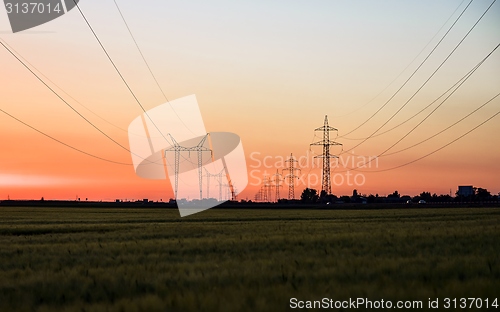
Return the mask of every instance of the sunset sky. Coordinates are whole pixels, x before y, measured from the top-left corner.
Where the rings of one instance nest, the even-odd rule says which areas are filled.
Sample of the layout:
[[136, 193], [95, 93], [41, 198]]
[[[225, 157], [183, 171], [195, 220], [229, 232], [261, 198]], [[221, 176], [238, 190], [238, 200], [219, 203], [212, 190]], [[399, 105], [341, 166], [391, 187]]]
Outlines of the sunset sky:
[[[486, 188], [494, 194], [500, 193], [500, 115], [494, 118], [460, 140], [420, 161], [392, 170], [386, 170], [411, 162], [449, 143], [500, 111], [500, 96], [449, 130], [424, 143], [400, 153], [381, 157], [368, 168], [350, 172], [360, 183], [348, 183], [344, 164], [379, 155], [405, 135], [441, 103], [442, 98], [411, 120], [389, 132], [365, 140], [389, 119], [424, 83], [452, 51], [493, 1], [474, 0], [449, 34], [404, 88], [378, 113], [364, 124], [402, 85], [427, 56], [467, 5], [469, 0], [417, 1], [138, 1], [116, 0], [140, 48], [169, 100], [196, 94], [207, 131], [225, 131], [235, 133], [241, 137], [249, 171], [249, 184], [238, 199], [252, 199], [260, 187], [259, 181], [265, 173], [274, 174], [280, 162], [292, 153], [303, 160], [301, 178], [295, 194], [298, 198], [307, 181], [314, 182], [309, 186], [320, 189], [320, 163], [304, 160], [322, 152], [320, 147], [309, 148], [309, 144], [320, 139], [313, 130], [323, 125], [324, 116], [328, 115], [330, 125], [338, 129], [338, 140], [344, 148], [332, 147], [332, 153], [341, 154], [341, 166], [334, 171], [333, 193], [337, 195], [351, 194], [354, 188], [361, 193], [387, 195], [397, 190], [402, 194], [416, 195], [423, 191], [441, 194], [455, 193], [459, 184]], [[0, 38], [61, 96], [84, 116], [117, 142], [128, 147], [127, 126], [143, 112], [117, 74], [76, 8], [53, 21], [24, 32], [13, 34], [3, 5], [0, 9]], [[78, 197], [91, 200], [138, 199], [167, 200], [174, 195], [169, 180], [149, 180], [138, 177], [131, 165], [118, 165], [93, 158], [59, 144], [0, 112], [0, 199], [74, 199]], [[59, 140], [91, 154], [118, 162], [131, 163], [131, 155], [89, 125], [42, 84], [8, 52], [0, 45], [0, 109]], [[144, 107], [150, 110], [166, 101], [145, 65], [112, 0], [80, 0], [80, 7], [118, 68]], [[500, 43], [500, 3], [495, 3], [459, 47], [414, 98], [375, 135], [402, 123], [428, 105], [465, 75]], [[452, 96], [415, 130], [387, 153], [395, 152], [426, 139], [464, 117], [500, 92], [500, 47], [474, 73]]]

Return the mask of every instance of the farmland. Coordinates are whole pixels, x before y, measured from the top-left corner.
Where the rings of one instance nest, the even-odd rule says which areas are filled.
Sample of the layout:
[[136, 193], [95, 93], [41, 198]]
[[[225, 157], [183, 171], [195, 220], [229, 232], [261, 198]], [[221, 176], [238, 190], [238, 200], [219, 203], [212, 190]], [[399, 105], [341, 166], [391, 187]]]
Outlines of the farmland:
[[426, 305], [428, 298], [465, 297], [500, 298], [500, 208], [430, 208], [371, 210], [319, 210], [214, 209], [181, 219], [175, 209], [66, 208], [0, 207], [0, 311], [221, 311], [274, 311], [287, 310], [292, 297], [304, 300], [318, 300], [325, 297], [341, 300], [360, 297], [376, 300], [422, 300]]

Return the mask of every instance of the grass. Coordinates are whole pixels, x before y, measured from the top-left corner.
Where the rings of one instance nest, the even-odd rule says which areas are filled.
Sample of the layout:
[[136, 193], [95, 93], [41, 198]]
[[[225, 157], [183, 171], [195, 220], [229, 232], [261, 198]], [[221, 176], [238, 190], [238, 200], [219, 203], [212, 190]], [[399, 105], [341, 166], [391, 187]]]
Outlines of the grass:
[[279, 311], [288, 309], [291, 296], [305, 300], [318, 300], [324, 297], [340, 300], [361, 297], [377, 300], [422, 300], [426, 306], [428, 298], [463, 297], [500, 298], [500, 208], [450, 209], [350, 210], [210, 210], [181, 220], [176, 210], [156, 209], [116, 209], [30, 208], [0, 208], [0, 311]]

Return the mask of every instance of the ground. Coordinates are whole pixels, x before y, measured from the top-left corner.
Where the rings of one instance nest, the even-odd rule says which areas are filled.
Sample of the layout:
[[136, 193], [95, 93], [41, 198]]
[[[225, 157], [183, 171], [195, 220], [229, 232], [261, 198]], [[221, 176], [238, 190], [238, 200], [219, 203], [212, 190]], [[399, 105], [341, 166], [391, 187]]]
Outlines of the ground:
[[445, 298], [477, 297], [491, 301], [500, 296], [500, 208], [414, 208], [378, 210], [265, 210], [214, 209], [181, 219], [175, 209], [157, 209], [0, 207], [0, 311], [278, 311], [290, 309], [290, 299], [305, 300], [364, 298], [372, 300], [401, 300], [422, 301], [425, 309], [429, 299], [439, 298], [442, 311]]

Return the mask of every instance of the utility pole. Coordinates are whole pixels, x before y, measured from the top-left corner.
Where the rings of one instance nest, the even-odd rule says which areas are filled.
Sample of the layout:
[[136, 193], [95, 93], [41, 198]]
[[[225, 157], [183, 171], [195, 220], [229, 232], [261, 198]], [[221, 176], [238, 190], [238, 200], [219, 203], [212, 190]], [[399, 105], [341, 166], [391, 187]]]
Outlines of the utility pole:
[[186, 152], [196, 151], [198, 156], [197, 163], [199, 179], [199, 184], [200, 200], [204, 199], [202, 198], [202, 178], [203, 180], [202, 170], [203, 162], [202, 153], [209, 151], [213, 156], [213, 152], [210, 148], [204, 147], [208, 134], [205, 135], [202, 139], [196, 146], [190, 147], [184, 147], [179, 145], [172, 135], [168, 134], [173, 142], [173, 146], [165, 150], [165, 158], [167, 152], [174, 152], [174, 169], [175, 181], [174, 194], [177, 201], [178, 187], [179, 166], [180, 160], [180, 152]]
[[173, 146], [168, 149], [165, 150], [165, 158], [166, 158], [167, 151], [168, 152], [174, 151], [174, 175], [175, 181], [174, 190], [174, 194], [176, 201], [178, 198], [178, 178], [179, 172], [180, 152], [183, 151], [190, 151], [190, 149], [185, 147], [180, 146], [176, 140], [171, 136], [173, 135], [168, 134], [173, 142]]
[[263, 191], [262, 187], [261, 187], [258, 194], [259, 194], [259, 201], [262, 202], [263, 200]]
[[274, 185], [276, 193], [275, 196], [275, 201], [278, 202], [280, 198], [280, 195], [279, 190], [282, 185], [281, 182], [283, 181], [282, 177], [277, 168], [276, 172], [277, 173], [273, 175], [274, 179], [274, 181], [275, 185]]
[[222, 169], [219, 173], [215, 174], [210, 173], [205, 167], [205, 175], [207, 178], [207, 198], [210, 198], [209, 193], [210, 187], [209, 189], [210, 183], [210, 179], [211, 177], [215, 178], [219, 186], [219, 201], [222, 201], [222, 178], [225, 173], [225, 168]]
[[272, 202], [272, 189], [273, 185], [271, 183], [271, 179], [268, 175], [264, 175], [263, 185], [264, 189], [264, 197], [266, 202]]
[[288, 199], [290, 200], [295, 198], [294, 194], [294, 190], [295, 178], [299, 179], [299, 176], [295, 175], [295, 172], [298, 171], [300, 172], [302, 170], [299, 168], [295, 168], [295, 164], [299, 162], [294, 158], [292, 153], [291, 153], [289, 158], [285, 161], [285, 163], [289, 163], [288, 168], [283, 169], [283, 171], [288, 171], [288, 175], [283, 176], [288, 179], [289, 189], [288, 195]]
[[263, 183], [261, 189], [262, 187], [263, 193], [263, 200], [264, 202], [268, 202], [269, 200], [268, 196], [269, 194], [268, 189], [269, 185], [268, 180], [268, 176], [266, 175], [264, 175], [263, 179]]
[[315, 156], [315, 158], [323, 158], [322, 181], [322, 191], [326, 192], [327, 195], [331, 194], [331, 186], [330, 163], [330, 158], [338, 158], [338, 156], [330, 154], [330, 146], [339, 145], [343, 145], [330, 139], [330, 131], [339, 131], [334, 128], [329, 126], [328, 121], [327, 115], [325, 115], [324, 124], [323, 126], [315, 129], [315, 131], [319, 131], [323, 132], [323, 140], [310, 144], [311, 145], [319, 145], [323, 147], [323, 151], [321, 155]]
[[202, 169], [203, 164], [202, 153], [205, 152], [210, 152], [212, 157], [213, 151], [209, 148], [203, 146], [208, 136], [208, 134], [206, 134], [202, 139], [199, 144], [191, 148], [191, 150], [197, 151], [198, 160], [197, 167], [198, 165], [199, 183], [200, 200], [204, 199], [203, 198], [202, 193], [202, 178], [203, 180]]

